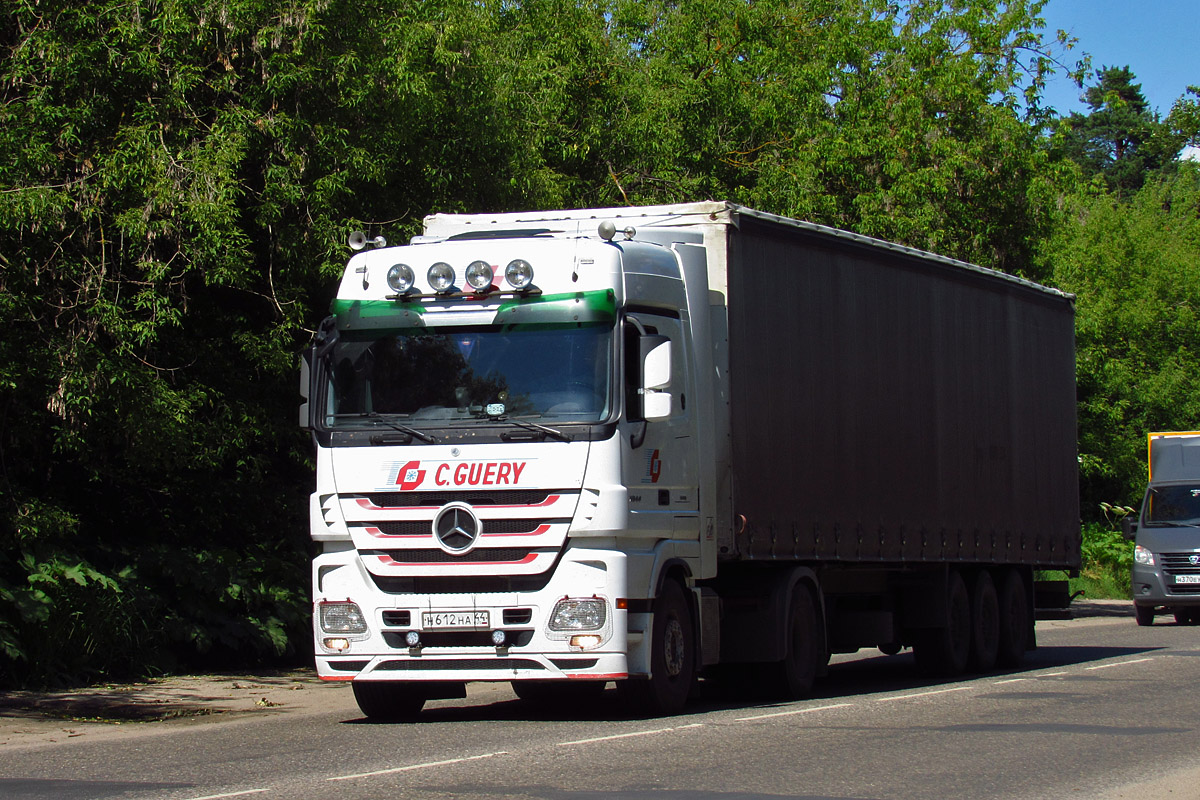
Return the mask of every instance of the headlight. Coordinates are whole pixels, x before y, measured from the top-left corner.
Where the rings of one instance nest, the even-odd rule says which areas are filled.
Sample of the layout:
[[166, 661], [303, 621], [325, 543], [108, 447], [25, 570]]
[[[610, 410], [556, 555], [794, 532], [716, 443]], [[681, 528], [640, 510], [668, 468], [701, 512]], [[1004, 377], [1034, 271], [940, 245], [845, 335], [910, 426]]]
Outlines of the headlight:
[[347, 602], [322, 602], [319, 606], [320, 627], [327, 633], [356, 634], [366, 633], [368, 629], [365, 619], [357, 603]]
[[386, 278], [388, 284], [391, 289], [399, 293], [403, 293], [412, 287], [415, 280], [414, 272], [407, 264], [395, 264], [390, 268]]
[[445, 292], [454, 288], [455, 274], [453, 268], [448, 264], [444, 262], [437, 262], [430, 267], [427, 274], [428, 281], [432, 289], [436, 292]]
[[488, 289], [492, 284], [494, 276], [494, 270], [486, 261], [475, 261], [468, 265], [465, 272], [465, 279], [468, 285], [469, 285], [478, 292], [482, 292]]
[[505, 272], [505, 278], [509, 285], [518, 290], [526, 288], [531, 284], [533, 276], [533, 268], [528, 262], [522, 259], [517, 259], [510, 262], [507, 266]]
[[553, 631], [592, 631], [604, 629], [607, 619], [607, 602], [599, 598], [581, 599], [564, 598], [557, 603], [551, 615], [548, 626]]
[[1134, 552], [1134, 562], [1147, 566], [1155, 566], [1155, 561], [1154, 556], [1152, 551], [1140, 545], [1136, 545]]

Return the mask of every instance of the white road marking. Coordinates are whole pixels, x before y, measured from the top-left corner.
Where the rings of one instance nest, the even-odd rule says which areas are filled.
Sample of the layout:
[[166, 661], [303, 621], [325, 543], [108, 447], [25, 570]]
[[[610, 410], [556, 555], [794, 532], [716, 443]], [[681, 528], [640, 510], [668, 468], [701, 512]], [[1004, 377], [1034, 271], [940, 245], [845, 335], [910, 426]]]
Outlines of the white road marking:
[[827, 710], [853, 706], [855, 704], [849, 703], [839, 703], [830, 705], [797, 709], [763, 714], [749, 717], [737, 718], [735, 722], [745, 722], [787, 716], [810, 713]]
[[558, 743], [558, 746], [568, 746], [608, 741], [635, 737], [655, 735], [680, 730], [703, 727], [703, 723], [693, 723], [693, 724], [646, 731], [640, 731], [571, 741]]
[[1028, 678], [1014, 678], [998, 681], [993, 682], [993, 685], [998, 685], [1009, 684], [1019, 682], [1023, 682], [1029, 680]]
[[430, 768], [450, 765], [500, 756], [507, 755], [507, 750], [498, 752], [446, 760], [435, 762], [430, 762], [380, 770], [362, 773], [327, 778], [326, 781], [334, 781], [349, 780]]
[[886, 697], [881, 698], [877, 698], [876, 702], [887, 702], [910, 699], [970, 690], [975, 687], [966, 686], [939, 690]]
[[231, 798], [260, 793], [268, 791], [267, 788], [254, 789], [228, 793], [209, 795], [201, 797], [191, 798], [189, 800], [219, 800], [223, 798]]
[[1085, 668], [1087, 671], [1091, 671], [1146, 662], [1153, 660], [1152, 658], [1147, 658], [1138, 659], [1118, 662], [1093, 666]]

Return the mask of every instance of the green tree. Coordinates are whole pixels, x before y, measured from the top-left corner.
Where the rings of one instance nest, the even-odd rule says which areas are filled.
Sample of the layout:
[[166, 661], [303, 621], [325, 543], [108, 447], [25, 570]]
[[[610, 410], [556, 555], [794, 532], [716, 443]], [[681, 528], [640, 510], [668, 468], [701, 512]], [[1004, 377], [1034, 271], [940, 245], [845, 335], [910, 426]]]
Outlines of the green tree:
[[1087, 177], [1101, 175], [1109, 188], [1119, 194], [1132, 193], [1141, 187], [1150, 172], [1158, 170], [1178, 153], [1178, 148], [1169, 153], [1163, 150], [1160, 132], [1161, 124], [1156, 114], [1150, 110], [1133, 73], [1127, 67], [1104, 67], [1096, 72], [1097, 84], [1086, 89], [1083, 98], [1091, 111], [1087, 114], [1072, 113], [1065, 121], [1061, 144], [1064, 154], [1080, 165]]
[[1102, 189], [1090, 188], [1066, 199], [1054, 233], [1043, 247], [1057, 286], [1077, 294], [1077, 356], [1082, 496], [1084, 513], [1098, 522], [1102, 502], [1136, 506], [1145, 485], [1146, 433], [1159, 430], [1193, 430], [1200, 426], [1200, 165], [1185, 161], [1174, 175], [1151, 181], [1126, 201]]

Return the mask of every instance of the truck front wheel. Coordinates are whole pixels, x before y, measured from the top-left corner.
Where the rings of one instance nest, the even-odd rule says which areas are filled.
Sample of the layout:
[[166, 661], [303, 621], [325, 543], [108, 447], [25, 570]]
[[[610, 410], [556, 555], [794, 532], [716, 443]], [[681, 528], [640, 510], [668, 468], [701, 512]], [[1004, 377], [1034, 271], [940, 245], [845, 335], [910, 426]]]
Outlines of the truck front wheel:
[[667, 580], [654, 606], [651, 636], [651, 676], [649, 680], [630, 679], [619, 683], [619, 689], [629, 710], [634, 714], [659, 716], [679, 713], [685, 707], [695, 676], [695, 628], [683, 587], [676, 580]]
[[372, 721], [401, 721], [415, 719], [423, 707], [426, 699], [425, 694], [411, 684], [381, 681], [356, 681], [352, 682], [353, 693], [357, 704], [364, 715]]

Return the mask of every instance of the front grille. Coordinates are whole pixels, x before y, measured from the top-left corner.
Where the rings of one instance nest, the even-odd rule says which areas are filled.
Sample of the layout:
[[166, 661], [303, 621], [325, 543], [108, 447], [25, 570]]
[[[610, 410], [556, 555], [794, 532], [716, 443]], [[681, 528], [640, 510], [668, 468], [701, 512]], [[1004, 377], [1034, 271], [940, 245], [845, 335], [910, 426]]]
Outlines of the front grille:
[[1160, 563], [1163, 568], [1163, 574], [1167, 585], [1167, 589], [1171, 594], [1188, 595], [1200, 594], [1200, 584], [1188, 583], [1176, 583], [1177, 576], [1186, 575], [1200, 575], [1200, 564], [1193, 563], [1192, 559], [1197, 557], [1198, 553], [1194, 552], [1159, 553]]
[[452, 502], [461, 502], [472, 506], [495, 505], [538, 505], [545, 502], [553, 493], [548, 490], [476, 490], [467, 492], [408, 492], [374, 493], [358, 496], [367, 498], [373, 505], [382, 508], [428, 507], [440, 507]]
[[540, 591], [547, 586], [552, 576], [552, 570], [538, 575], [500, 576], [422, 576], [406, 577], [369, 575], [381, 591], [391, 594], [480, 594], [527, 593]]
[[363, 555], [385, 555], [397, 562], [410, 564], [473, 563], [490, 563], [519, 562], [528, 557], [531, 551], [527, 549], [509, 548], [499, 548], [489, 549], [483, 548], [460, 555], [452, 554], [439, 549], [390, 551], [379, 550], [361, 551]]
[[399, 660], [383, 662], [377, 667], [377, 671], [451, 670], [504, 670], [508, 671], [521, 669], [544, 670], [542, 664], [533, 660], [523, 659], [413, 659], [411, 660]]
[[[490, 631], [420, 631], [420, 641], [422, 646], [430, 648], [495, 648]], [[533, 630], [506, 630], [506, 647], [523, 647], [529, 644], [533, 636]], [[383, 636], [386, 644], [391, 648], [401, 650], [409, 648], [404, 635], [398, 632], [384, 632]]]
[[1200, 564], [1194, 563], [1190, 560], [1200, 554], [1193, 552], [1185, 553], [1164, 553], [1160, 554], [1161, 562], [1162, 566], [1173, 571], [1189, 574], [1200, 574]]
[[[532, 534], [543, 524], [555, 521], [553, 520], [521, 519], [510, 519], [492, 520], [481, 520], [483, 534]], [[370, 527], [377, 528], [382, 534], [390, 536], [419, 536], [432, 534], [432, 522], [423, 520], [412, 521], [389, 521], [370, 523]]]

